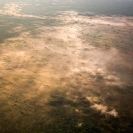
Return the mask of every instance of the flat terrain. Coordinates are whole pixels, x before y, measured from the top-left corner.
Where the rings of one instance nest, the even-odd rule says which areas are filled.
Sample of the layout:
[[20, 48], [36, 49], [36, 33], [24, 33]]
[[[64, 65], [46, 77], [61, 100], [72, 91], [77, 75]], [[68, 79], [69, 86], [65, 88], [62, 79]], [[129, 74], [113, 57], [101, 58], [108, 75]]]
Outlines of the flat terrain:
[[0, 93], [0, 133], [89, 133], [133, 133], [133, 67], [133, 17], [96, 15], [87, 16], [74, 11], [63, 11], [54, 16], [40, 16], [21, 13], [21, 6], [25, 6], [23, 4], [19, 5], [13, 3], [7, 4], [0, 11]]

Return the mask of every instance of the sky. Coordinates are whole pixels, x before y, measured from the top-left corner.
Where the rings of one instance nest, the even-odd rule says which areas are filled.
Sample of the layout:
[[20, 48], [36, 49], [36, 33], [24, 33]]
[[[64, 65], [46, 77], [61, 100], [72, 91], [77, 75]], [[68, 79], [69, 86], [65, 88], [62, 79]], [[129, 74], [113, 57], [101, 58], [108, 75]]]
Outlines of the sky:
[[73, 10], [81, 12], [93, 12], [97, 14], [114, 15], [121, 15], [132, 16], [133, 14], [133, 0], [27, 0], [29, 1], [25, 0], [2, 0], [0, 1], [0, 5], [1, 7], [3, 3], [8, 3], [12, 2], [21, 3], [27, 3], [28, 5], [24, 9], [25, 12], [30, 13], [29, 11], [31, 11], [31, 13], [39, 12], [40, 11], [41, 13], [46, 9], [45, 11], [56, 11]]

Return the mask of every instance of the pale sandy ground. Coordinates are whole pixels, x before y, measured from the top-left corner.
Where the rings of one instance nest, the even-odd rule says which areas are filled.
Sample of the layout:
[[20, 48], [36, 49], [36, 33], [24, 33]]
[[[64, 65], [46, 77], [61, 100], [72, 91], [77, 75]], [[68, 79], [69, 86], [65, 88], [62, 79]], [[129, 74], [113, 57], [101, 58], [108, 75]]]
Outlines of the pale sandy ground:
[[[63, 87], [68, 90], [67, 95], [71, 100], [74, 100], [73, 96], [73, 92], [75, 93], [70, 85], [76, 86], [77, 91], [83, 95], [91, 104], [91, 108], [95, 110], [99, 110], [103, 114], [110, 115], [116, 117], [120, 116], [114, 106], [108, 106], [104, 100], [104, 95], [99, 96], [95, 96], [90, 90], [86, 92], [86, 88], [90, 88], [97, 92], [102, 93], [106, 87], [117, 86], [122, 87], [126, 85], [133, 85], [132, 78], [128, 74], [133, 71], [133, 64], [132, 60], [133, 54], [129, 54], [121, 53], [120, 50], [115, 47], [111, 46], [107, 49], [106, 46], [98, 47], [93, 46], [88, 40], [83, 40], [82, 36], [87, 33], [94, 32], [97, 27], [112, 26], [119, 29], [126, 28], [130, 27], [133, 32], [133, 19], [125, 17], [116, 17], [96, 16], [92, 18], [84, 16], [79, 16], [76, 12], [73, 11], [69, 12], [65, 12], [61, 15], [54, 19], [62, 20], [62, 25], [50, 27], [41, 27], [37, 29], [42, 31], [36, 37], [32, 37], [31, 32], [23, 32], [20, 36], [13, 38], [8, 39], [0, 45], [0, 69], [1, 87], [5, 89], [0, 89], [1, 101], [11, 97], [12, 94], [17, 96], [22, 95], [24, 100], [31, 100], [43, 94], [45, 96], [38, 100], [38, 104], [42, 105], [48, 101], [50, 97], [50, 92], [59, 86], [61, 92]], [[45, 17], [41, 18], [36, 16], [22, 14], [18, 13], [21, 11], [20, 7], [14, 4], [11, 4], [10, 9], [8, 3], [3, 10], [0, 10], [0, 13], [6, 15], [13, 15], [19, 17], [32, 17], [36, 18], [45, 19]], [[123, 70], [120, 73], [116, 70], [112, 68], [120, 65], [124, 66], [119, 68]], [[18, 27], [13, 30], [20, 30], [26, 27]], [[113, 95], [109, 90], [106, 95]], [[75, 108], [75, 111], [81, 113], [80, 110]], [[130, 56], [128, 61], [126, 61], [126, 56]], [[95, 25], [92, 28], [91, 25]], [[106, 36], [106, 30], [105, 32], [105, 38]], [[82, 124], [80, 122], [80, 127]], [[12, 102], [9, 104], [13, 104]]]
[[21, 13], [22, 7], [26, 5], [27, 4], [23, 3], [18, 4], [11, 2], [13, 3], [8, 3], [4, 5], [6, 6], [2, 7], [4, 8], [0, 10], [0, 14], [7, 15], [12, 15], [18, 17], [35, 18], [44, 19], [47, 17], [41, 17], [32, 15], [28, 15]]

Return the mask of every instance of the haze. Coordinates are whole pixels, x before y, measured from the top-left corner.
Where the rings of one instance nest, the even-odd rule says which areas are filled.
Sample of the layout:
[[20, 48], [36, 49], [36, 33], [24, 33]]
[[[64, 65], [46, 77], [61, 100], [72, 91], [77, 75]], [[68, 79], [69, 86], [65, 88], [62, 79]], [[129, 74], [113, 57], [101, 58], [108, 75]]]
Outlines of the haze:
[[27, 0], [0, 0], [0, 133], [133, 133], [133, 53], [133, 0]]

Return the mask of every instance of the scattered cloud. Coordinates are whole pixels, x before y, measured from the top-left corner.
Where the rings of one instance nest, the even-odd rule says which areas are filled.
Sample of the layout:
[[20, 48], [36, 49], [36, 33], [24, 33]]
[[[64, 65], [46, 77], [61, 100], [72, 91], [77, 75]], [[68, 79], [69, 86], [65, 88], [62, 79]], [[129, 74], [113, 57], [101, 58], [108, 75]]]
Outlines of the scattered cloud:
[[95, 104], [90, 107], [98, 111], [99, 111], [103, 114], [108, 114], [113, 116], [116, 117], [118, 116], [118, 114], [115, 109], [114, 109], [110, 111], [107, 110], [109, 110], [108, 107], [101, 104]]

